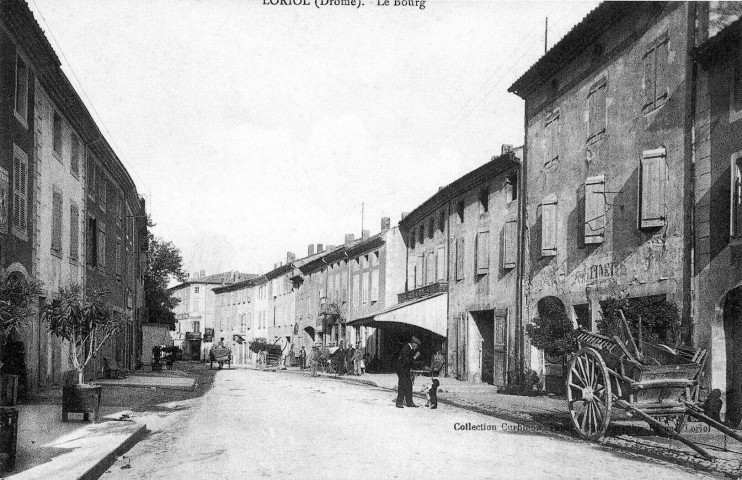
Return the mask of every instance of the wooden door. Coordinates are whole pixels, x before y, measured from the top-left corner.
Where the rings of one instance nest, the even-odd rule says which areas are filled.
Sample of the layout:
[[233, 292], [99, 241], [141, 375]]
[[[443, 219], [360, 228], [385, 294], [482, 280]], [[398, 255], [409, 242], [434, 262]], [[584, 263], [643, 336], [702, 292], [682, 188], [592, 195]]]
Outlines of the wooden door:
[[507, 360], [507, 310], [499, 311], [495, 311], [494, 321], [493, 362], [493, 385], [500, 386], [505, 386], [506, 382]]

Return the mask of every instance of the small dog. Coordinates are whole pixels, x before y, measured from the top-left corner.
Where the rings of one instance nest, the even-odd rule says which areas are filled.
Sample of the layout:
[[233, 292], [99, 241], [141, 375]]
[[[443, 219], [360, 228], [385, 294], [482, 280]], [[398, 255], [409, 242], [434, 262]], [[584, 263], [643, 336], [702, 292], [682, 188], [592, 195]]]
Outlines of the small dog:
[[422, 391], [426, 394], [426, 407], [433, 409], [437, 409], [437, 391], [440, 384], [438, 379], [432, 379], [432, 382], [428, 384], [424, 384], [422, 387]]

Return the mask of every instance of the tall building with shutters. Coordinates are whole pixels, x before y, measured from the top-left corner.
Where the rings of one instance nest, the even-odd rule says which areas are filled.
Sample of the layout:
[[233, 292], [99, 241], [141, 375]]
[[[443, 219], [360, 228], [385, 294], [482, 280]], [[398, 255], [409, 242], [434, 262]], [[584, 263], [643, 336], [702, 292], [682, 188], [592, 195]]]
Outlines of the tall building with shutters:
[[[111, 290], [110, 300], [118, 310], [132, 320], [130, 326], [114, 338], [106, 351], [99, 352], [97, 362], [105, 357], [116, 360], [121, 368], [134, 369], [138, 364], [143, 316], [143, 275], [147, 241], [145, 204], [126, 168], [107, 142], [87, 108], [62, 70], [61, 63], [24, 0], [6, 0], [0, 3], [0, 98], [9, 100], [0, 103], [3, 109], [0, 122], [0, 267], [11, 274], [39, 280], [43, 283], [41, 302], [53, 296], [62, 288], [77, 283], [87, 289], [102, 287]], [[21, 343], [25, 356], [25, 373], [21, 381], [23, 391], [30, 394], [73, 378], [64, 345], [46, 332], [46, 327], [37, 314], [11, 342]], [[88, 378], [92, 378], [100, 369], [99, 363], [90, 367]]]
[[[693, 67], [688, 52], [692, 47], [698, 4], [674, 2], [605, 2], [590, 13], [508, 89], [525, 100], [524, 194], [523, 229], [523, 318], [526, 323], [556, 307], [582, 327], [595, 331], [603, 301], [610, 297], [664, 299], [676, 304], [681, 312], [684, 338], [690, 342], [692, 329], [691, 302], [692, 217], [693, 197], [691, 114]], [[547, 358], [534, 350], [528, 366], [545, 375], [549, 390], [563, 390], [562, 358]]]
[[405, 290], [399, 294], [399, 304], [395, 306], [397, 321], [407, 325], [407, 335], [415, 334], [423, 340], [423, 353], [445, 355], [447, 375], [474, 383], [488, 383], [500, 386], [507, 384], [516, 368], [518, 352], [516, 339], [518, 282], [518, 210], [520, 161], [515, 151], [504, 145], [502, 154], [445, 187], [402, 219], [399, 226], [406, 246], [407, 266]]

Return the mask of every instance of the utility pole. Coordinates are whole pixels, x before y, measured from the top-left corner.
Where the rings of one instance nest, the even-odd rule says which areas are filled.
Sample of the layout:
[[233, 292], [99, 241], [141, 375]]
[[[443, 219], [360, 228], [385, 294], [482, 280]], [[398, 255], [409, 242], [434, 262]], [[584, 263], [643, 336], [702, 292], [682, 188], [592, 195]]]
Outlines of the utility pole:
[[544, 53], [546, 54], [548, 50], [548, 17], [546, 17], [545, 21], [545, 25], [544, 44]]

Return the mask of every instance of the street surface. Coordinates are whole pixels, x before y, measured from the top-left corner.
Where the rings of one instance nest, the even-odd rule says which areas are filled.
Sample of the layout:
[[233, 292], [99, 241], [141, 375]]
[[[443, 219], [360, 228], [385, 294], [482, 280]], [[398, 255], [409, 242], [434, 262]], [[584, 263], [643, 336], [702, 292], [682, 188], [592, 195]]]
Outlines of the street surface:
[[[714, 478], [678, 466], [612, 451], [594, 444], [538, 433], [513, 433], [519, 426], [496, 418], [445, 405], [435, 409], [394, 407], [395, 393], [372, 387], [294, 374], [243, 370], [225, 370], [217, 373], [212, 389], [185, 409], [176, 409], [168, 422], [157, 422], [152, 435], [135, 446], [114, 464], [101, 479], [167, 479], [348, 478], [357, 479], [398, 478], [549, 478], [644, 478], [659, 479]], [[468, 424], [475, 428], [485, 425], [488, 430], [456, 430]]]

